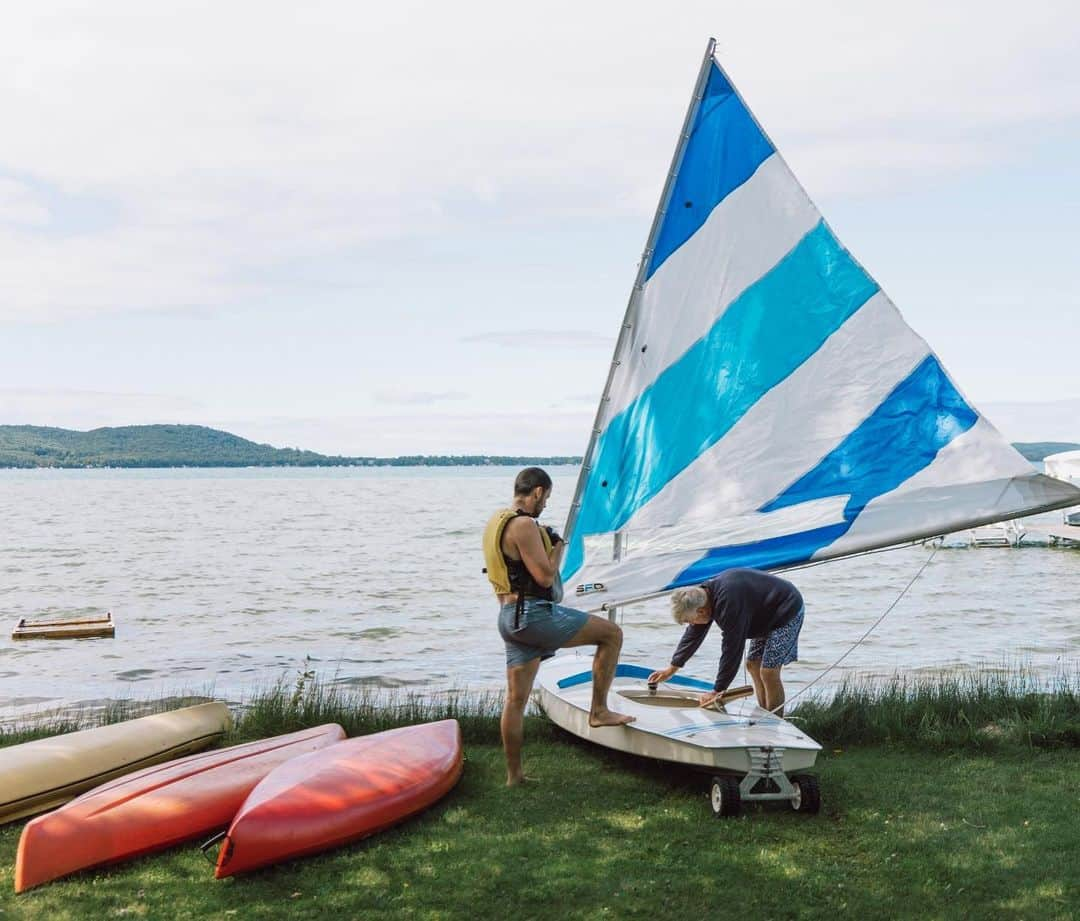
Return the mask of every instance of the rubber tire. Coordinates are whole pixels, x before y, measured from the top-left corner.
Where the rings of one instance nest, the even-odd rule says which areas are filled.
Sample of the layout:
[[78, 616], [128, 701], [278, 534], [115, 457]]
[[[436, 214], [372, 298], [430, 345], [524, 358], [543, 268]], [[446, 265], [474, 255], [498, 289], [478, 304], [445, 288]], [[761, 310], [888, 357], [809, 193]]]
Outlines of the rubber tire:
[[791, 801], [791, 805], [794, 810], [807, 815], [815, 815], [819, 813], [821, 804], [820, 788], [817, 776], [809, 774], [800, 774], [790, 777], [791, 784], [797, 787], [800, 794], [800, 801], [797, 806], [795, 801]]
[[710, 789], [710, 803], [714, 816], [718, 818], [738, 816], [741, 812], [742, 805], [739, 779], [729, 775], [718, 775], [713, 777]]

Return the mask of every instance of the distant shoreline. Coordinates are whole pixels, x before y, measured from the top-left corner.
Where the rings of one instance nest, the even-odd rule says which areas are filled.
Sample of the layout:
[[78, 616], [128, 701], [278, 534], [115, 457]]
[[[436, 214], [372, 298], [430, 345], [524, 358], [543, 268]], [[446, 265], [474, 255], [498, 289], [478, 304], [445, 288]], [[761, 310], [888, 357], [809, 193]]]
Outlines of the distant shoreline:
[[[81, 431], [51, 427], [0, 425], [0, 469], [173, 469], [323, 467], [492, 467], [581, 465], [583, 457], [571, 455], [534, 456], [481, 454], [459, 455], [406, 455], [389, 457], [336, 456], [295, 448], [280, 448], [251, 441], [228, 432], [195, 425], [149, 425], [103, 428]], [[1080, 444], [1068, 442], [1031, 442], [1012, 445], [1029, 461], [1039, 462], [1051, 454], [1080, 448]]]
[[134, 463], [124, 464], [28, 464], [22, 465], [0, 464], [0, 470], [172, 470], [195, 469], [303, 469], [396, 467], [400, 468], [473, 467], [578, 466], [582, 461], [581, 457], [553, 457], [523, 458], [494, 456], [480, 460], [472, 460], [467, 457], [458, 458], [451, 456], [433, 456], [416, 459], [408, 458], [376, 459], [372, 462], [282, 463], [257, 463], [251, 464], [218, 462], [175, 464]]
[[101, 428], [88, 431], [79, 431], [52, 427], [0, 425], [0, 469], [149, 469], [287, 467], [388, 467], [513, 466], [580, 464], [581, 456], [556, 455], [540, 456], [480, 454], [460, 455], [405, 455], [392, 457], [336, 456], [295, 448], [280, 448], [254, 442], [224, 431], [194, 425], [151, 425]]

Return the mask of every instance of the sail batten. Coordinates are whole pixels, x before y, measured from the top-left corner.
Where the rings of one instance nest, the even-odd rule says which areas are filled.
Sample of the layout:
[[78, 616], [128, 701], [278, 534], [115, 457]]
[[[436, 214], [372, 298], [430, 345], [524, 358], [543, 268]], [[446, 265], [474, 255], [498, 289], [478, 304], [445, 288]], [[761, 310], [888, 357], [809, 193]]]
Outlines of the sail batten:
[[[607, 604], [700, 581], [735, 565], [774, 569], [876, 549], [956, 529], [1080, 503], [1080, 490], [1037, 474], [963, 395], [931, 349], [906, 323], [876, 282], [837, 239], [719, 66], [710, 59], [707, 79], [655, 232], [655, 246], [636, 283], [636, 316], [597, 413], [596, 434], [580, 477], [563, 574], [566, 585], [587, 584]], [[613, 563], [611, 550], [624, 535], [626, 551]]]

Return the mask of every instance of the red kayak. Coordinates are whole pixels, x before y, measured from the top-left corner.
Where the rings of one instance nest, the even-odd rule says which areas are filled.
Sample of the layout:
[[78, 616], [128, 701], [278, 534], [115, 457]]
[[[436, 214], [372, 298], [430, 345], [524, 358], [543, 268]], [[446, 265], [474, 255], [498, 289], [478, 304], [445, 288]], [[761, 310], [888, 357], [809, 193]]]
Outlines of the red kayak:
[[328, 724], [316, 728], [189, 756], [145, 769], [97, 787], [60, 808], [30, 821], [23, 830], [16, 857], [15, 890], [19, 892], [76, 871], [128, 859], [169, 847], [227, 826], [254, 787], [278, 766], [298, 756], [304, 756], [340, 742], [346, 736], [340, 725]]
[[253, 790], [233, 820], [220, 850], [215, 876], [222, 878], [274, 863], [340, 846], [383, 830], [432, 805], [453, 788], [462, 773], [463, 758], [460, 729], [455, 719], [412, 726], [352, 739], [289, 761], [273, 771]]

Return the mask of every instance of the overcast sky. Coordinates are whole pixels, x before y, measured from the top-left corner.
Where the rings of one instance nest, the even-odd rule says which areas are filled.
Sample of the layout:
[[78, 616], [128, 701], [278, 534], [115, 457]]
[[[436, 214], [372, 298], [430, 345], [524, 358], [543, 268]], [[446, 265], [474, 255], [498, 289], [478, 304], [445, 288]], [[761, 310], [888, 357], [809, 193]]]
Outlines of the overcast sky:
[[942, 358], [969, 398], [1013, 440], [1080, 439], [1080, 6], [1074, 3], [678, 3], [662, 13], [656, 3], [243, 3], [37, 2], [7, 8], [0, 36], [0, 343], [0, 423], [88, 427], [157, 422], [202, 423], [270, 443], [344, 454], [582, 452], [640, 254], [708, 36], [718, 37], [718, 58], [837, 233]]

